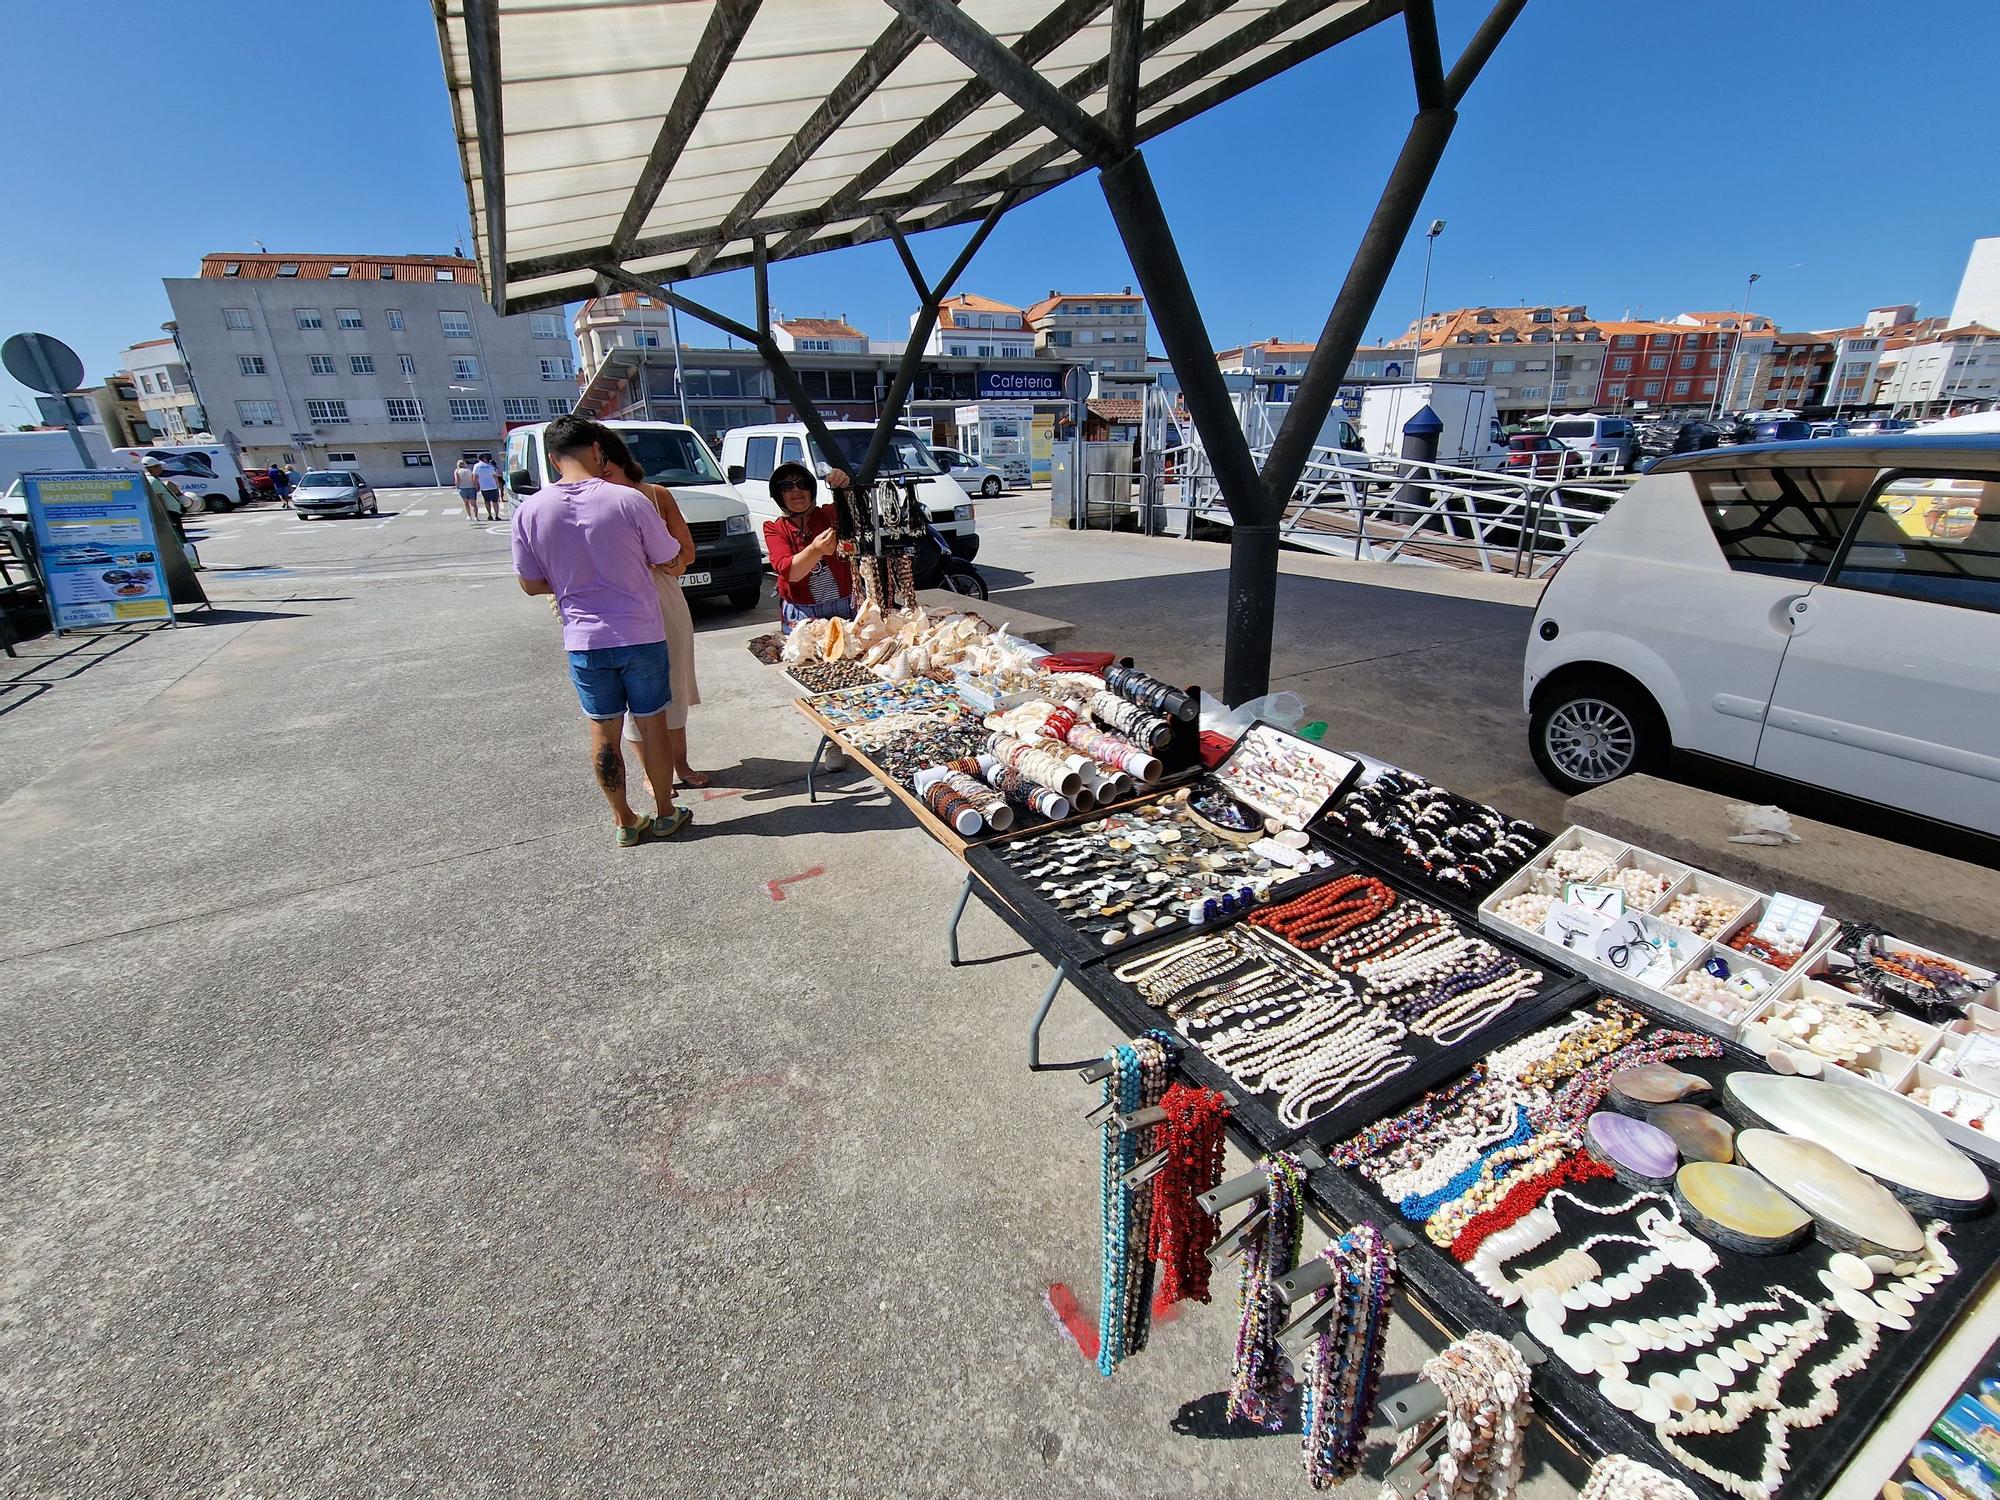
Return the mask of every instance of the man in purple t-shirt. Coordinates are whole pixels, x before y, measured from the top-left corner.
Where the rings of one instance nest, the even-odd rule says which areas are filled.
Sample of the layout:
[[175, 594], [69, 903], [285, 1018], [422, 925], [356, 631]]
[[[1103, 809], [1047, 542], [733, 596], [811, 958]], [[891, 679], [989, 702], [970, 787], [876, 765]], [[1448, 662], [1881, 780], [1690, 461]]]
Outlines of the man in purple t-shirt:
[[[593, 772], [617, 819], [620, 848], [676, 834], [691, 820], [690, 812], [673, 803], [673, 757], [663, 714], [671, 699], [666, 634], [652, 570], [670, 565], [680, 550], [651, 501], [635, 490], [603, 481], [602, 427], [586, 419], [567, 415], [549, 423], [543, 437], [550, 458], [562, 477], [517, 508], [511, 523], [513, 563], [523, 592], [556, 597], [572, 679], [589, 722]], [[620, 729], [628, 711], [640, 735], [641, 757], [659, 801], [658, 817], [639, 816], [627, 801]]]

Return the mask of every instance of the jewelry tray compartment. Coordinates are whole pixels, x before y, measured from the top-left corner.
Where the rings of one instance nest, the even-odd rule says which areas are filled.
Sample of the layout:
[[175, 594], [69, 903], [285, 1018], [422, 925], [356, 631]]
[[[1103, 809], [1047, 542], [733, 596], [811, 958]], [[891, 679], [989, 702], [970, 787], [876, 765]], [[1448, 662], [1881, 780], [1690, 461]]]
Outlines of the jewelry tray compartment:
[[1927, 1122], [1949, 1141], [1964, 1151], [1989, 1163], [2000, 1163], [2000, 1137], [1944, 1113], [1916, 1097], [1917, 1090], [1930, 1092], [1943, 1088], [1982, 1096], [1993, 1101], [1989, 1117], [2000, 1129], [2000, 1096], [1975, 1086], [1929, 1061], [1919, 1061], [1906, 1075], [1896, 1091], [1911, 1104], [1924, 1112]]
[[[1979, 1217], [1950, 1224], [1946, 1242], [1960, 1269], [1918, 1306], [1911, 1331], [1885, 1330], [1877, 1356], [1838, 1385], [1839, 1408], [1822, 1426], [1792, 1430], [1788, 1471], [1775, 1493], [1779, 1500], [1822, 1494], [1872, 1434], [1876, 1423], [1945, 1341], [1990, 1277], [2000, 1250], [2000, 1219], [1990, 1203]], [[1521, 1305], [1505, 1308], [1488, 1296], [1455, 1261], [1429, 1243], [1368, 1181], [1349, 1169], [1327, 1167], [1310, 1173], [1309, 1187], [1343, 1225], [1371, 1221], [1396, 1245], [1405, 1289], [1455, 1329], [1482, 1328], [1509, 1338], [1525, 1332]], [[1725, 1489], [1683, 1466], [1660, 1448], [1652, 1429], [1603, 1398], [1594, 1375], [1580, 1375], [1553, 1356], [1535, 1370], [1533, 1388], [1537, 1406], [1553, 1423], [1572, 1434], [1590, 1457], [1620, 1452], [1681, 1478], [1704, 1500], [1736, 1500]], [[1816, 1274], [1828, 1264], [1829, 1246], [1815, 1237], [1781, 1256], [1745, 1256], [1717, 1248], [1724, 1262], [1709, 1278], [1721, 1303], [1752, 1300], [1768, 1285], [1781, 1284], [1816, 1301], [1827, 1295]], [[1753, 1417], [1737, 1435], [1692, 1438], [1690, 1448], [1715, 1465], [1754, 1477], [1762, 1462], [1764, 1425]], [[1610, 1313], [1589, 1314], [1634, 1319], [1687, 1311], [1697, 1300], [1685, 1273], [1668, 1272]], [[1802, 1403], [1815, 1391], [1809, 1371], [1821, 1367], [1854, 1339], [1854, 1324], [1835, 1314], [1827, 1337], [1781, 1387], [1788, 1403]], [[1750, 1051], [1725, 1041], [1722, 1058], [1677, 1060], [1672, 1066], [1707, 1078], [1714, 1090], [1690, 1100], [1714, 1106], [1724, 1075], [1733, 1071], [1769, 1072]], [[1532, 1264], [1597, 1232], [1634, 1233], [1637, 1210], [1603, 1221], [1567, 1209], [1563, 1236], [1522, 1260]], [[1623, 1202], [1632, 1192], [1614, 1180], [1597, 1180], [1572, 1191], [1597, 1204]], [[1681, 1024], [1675, 1014], [1642, 1000], [1631, 1007], [1667, 1028]], [[1377, 1101], [1368, 1119], [1394, 1115], [1416, 1097], [1399, 1102]], [[2000, 1172], [1984, 1152], [1973, 1158], [1999, 1192]], [[1661, 1355], [1654, 1360], [1681, 1363], [1681, 1356]], [[1639, 1369], [1666, 1367], [1653, 1361]]]
[[[1519, 873], [1531, 875], [1531, 882], [1522, 888], [1559, 898], [1566, 880], [1577, 880], [1587, 883], [1608, 871], [1633, 846], [1579, 825], [1570, 825], [1534, 859], [1528, 862]], [[1571, 852], [1601, 855], [1601, 862], [1589, 867], [1584, 875], [1558, 876], [1553, 867], [1556, 856]]]
[[[1701, 870], [1691, 869], [1651, 909], [1651, 914], [1693, 933], [1700, 940], [1707, 941], [1728, 932], [1752, 905], [1761, 899], [1761, 893]], [[1683, 923], [1673, 923], [1667, 914], [1677, 899], [1685, 895], [1706, 898], [1729, 904], [1733, 909], [1727, 919], [1711, 934], [1702, 934]]]
[[[1396, 1111], [1439, 1082], [1464, 1070], [1487, 1052], [1504, 1045], [1573, 1008], [1588, 1004], [1600, 990], [1500, 937], [1459, 919], [1460, 929], [1491, 943], [1512, 959], [1542, 974], [1542, 984], [1535, 994], [1498, 1015], [1483, 1028], [1447, 1048], [1413, 1034], [1402, 1043], [1413, 1059], [1412, 1067], [1349, 1103], [1339, 1104], [1294, 1128], [1278, 1118], [1276, 1092], [1255, 1092], [1201, 1052], [1200, 1045], [1186, 1037], [1164, 1010], [1151, 1006], [1134, 986], [1116, 978], [1113, 968], [1142, 960], [1153, 947], [1165, 947], [1198, 931], [1215, 931], [1243, 920], [1233, 916], [1200, 929], [1178, 928], [1117, 952], [1121, 965], [1096, 964], [1074, 975], [1080, 988], [1133, 1034], [1154, 1027], [1178, 1038], [1189, 1075], [1206, 1086], [1227, 1090], [1240, 1101], [1231, 1109], [1238, 1124], [1265, 1150], [1282, 1149], [1304, 1141], [1320, 1143], [1346, 1136], [1373, 1118]], [[1401, 898], [1427, 900], [1427, 895], [1388, 882]], [[1321, 883], [1356, 871], [1338, 868], [1318, 873]]]
[[[965, 850], [968, 867], [1033, 929], [1034, 940], [1044, 953], [1054, 956], [1073, 972], [1099, 965], [1106, 959], [1129, 957], [1134, 950], [1156, 941], [1183, 938], [1235, 920], [1234, 915], [1192, 924], [1183, 916], [1166, 929], [1126, 936], [1120, 943], [1107, 947], [1043, 898], [1036, 879], [1015, 870], [1001, 852], [1019, 840], [1073, 829], [1106, 814], [1146, 805], [1169, 796], [1185, 785], [1185, 781], [1156, 783], [1145, 796], [1080, 815], [1059, 824], [1045, 822], [990, 838]], [[1293, 873], [1272, 886], [1262, 905], [1288, 900], [1329, 879], [1356, 872], [1354, 865], [1336, 858], [1332, 867]]]
[[1943, 1034], [1941, 1030], [1894, 1011], [1882, 1013], [1886, 1024], [1909, 1039], [1907, 1047], [1885, 1047], [1878, 1044], [1863, 1048], [1852, 1064], [1817, 1052], [1803, 1040], [1776, 1033], [1771, 1023], [1793, 1020], [1800, 1008], [1854, 1005], [1853, 997], [1806, 972], [1789, 974], [1739, 1027], [1736, 1040], [1761, 1055], [1766, 1037], [1794, 1054], [1809, 1053], [1819, 1057], [1824, 1067], [1820, 1076], [1829, 1081], [1897, 1091], [1920, 1059], [1930, 1057]]
[[[1557, 841], [1544, 830], [1536, 829], [1543, 846], [1519, 868], [1495, 885], [1462, 890], [1456, 886], [1429, 878], [1422, 866], [1414, 862], [1393, 844], [1329, 820], [1337, 798], [1309, 827], [1314, 840], [1344, 856], [1358, 861], [1374, 873], [1467, 921], [1475, 921], [1483, 901], [1493, 896], [1544, 857]], [[1369, 761], [1368, 767], [1400, 773], [1401, 768]], [[1360, 783], [1360, 778], [1340, 794], [1343, 798]]]
[[[1990, 1008], [2000, 1008], [2000, 978], [1996, 978], [1994, 971], [1961, 958], [1891, 935], [1888, 940], [1896, 951], [1950, 963], [1966, 970], [1977, 980], [1984, 981], [1985, 987], [1983, 998], [1977, 1003]], [[1849, 968], [1855, 965], [1855, 955], [1830, 945], [1826, 952], [1837, 962]]]

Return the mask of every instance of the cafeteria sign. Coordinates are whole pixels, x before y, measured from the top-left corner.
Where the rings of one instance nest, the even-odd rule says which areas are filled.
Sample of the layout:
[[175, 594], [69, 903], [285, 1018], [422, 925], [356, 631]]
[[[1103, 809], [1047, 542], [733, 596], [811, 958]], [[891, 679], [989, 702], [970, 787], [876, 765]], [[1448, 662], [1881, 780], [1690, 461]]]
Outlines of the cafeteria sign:
[[144, 476], [134, 470], [45, 472], [21, 477], [49, 595], [50, 620], [57, 631], [142, 620], [172, 620], [172, 611]]
[[1060, 399], [1063, 393], [1061, 372], [1049, 370], [1000, 370], [982, 369], [977, 372], [977, 395], [979, 399]]

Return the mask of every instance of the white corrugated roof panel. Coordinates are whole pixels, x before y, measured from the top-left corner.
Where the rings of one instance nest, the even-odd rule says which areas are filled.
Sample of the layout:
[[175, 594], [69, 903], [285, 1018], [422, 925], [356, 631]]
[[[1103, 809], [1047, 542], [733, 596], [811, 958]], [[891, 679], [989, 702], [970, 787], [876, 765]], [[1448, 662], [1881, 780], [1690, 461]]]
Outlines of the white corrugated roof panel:
[[[504, 210], [499, 223], [506, 305], [512, 311], [588, 294], [600, 265], [619, 264], [664, 280], [745, 264], [761, 236], [774, 259], [887, 235], [890, 220], [909, 228], [976, 220], [1006, 187], [1031, 195], [1087, 168], [1085, 162], [881, 0], [473, 0], [475, 15], [497, 15], [497, 68], [476, 78], [463, 0], [435, 0], [441, 48], [482, 264], [492, 276], [495, 224], [485, 205], [480, 106], [497, 109]], [[1145, 0], [1141, 74], [1141, 135], [1156, 132], [1397, 11], [1397, 0]], [[1105, 109], [1105, 57], [1112, 37], [1110, 0], [962, 0], [960, 9], [1004, 44], [1029, 50], [1035, 70], [1095, 115]], [[666, 169], [633, 234], [619, 238], [654, 153]]]

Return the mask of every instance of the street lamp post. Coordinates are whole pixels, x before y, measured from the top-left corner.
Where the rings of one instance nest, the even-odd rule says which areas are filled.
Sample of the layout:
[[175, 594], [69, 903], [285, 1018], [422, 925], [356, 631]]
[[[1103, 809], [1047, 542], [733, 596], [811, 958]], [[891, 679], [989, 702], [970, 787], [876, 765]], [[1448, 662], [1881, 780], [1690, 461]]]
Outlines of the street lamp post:
[[1747, 279], [1745, 297], [1739, 317], [1735, 343], [1722, 380], [1713, 395], [1709, 417], [1712, 422], [1716, 418], [1723, 392], [1733, 384], [1742, 350], [1747, 322], [1747, 312], [1755, 282], [1762, 278], [1760, 273], [1750, 273]]
[[1420, 303], [1419, 317], [1414, 328], [1410, 378], [1412, 384], [1418, 379], [1424, 323], [1427, 316], [1428, 285], [1430, 278], [1435, 241], [1445, 229], [1445, 220], [1434, 218], [1426, 232], [1426, 251]]
[[433, 475], [433, 486], [439, 483], [438, 471], [423, 404], [415, 389], [413, 376], [406, 375], [405, 380], [418, 413], [420, 425]]

